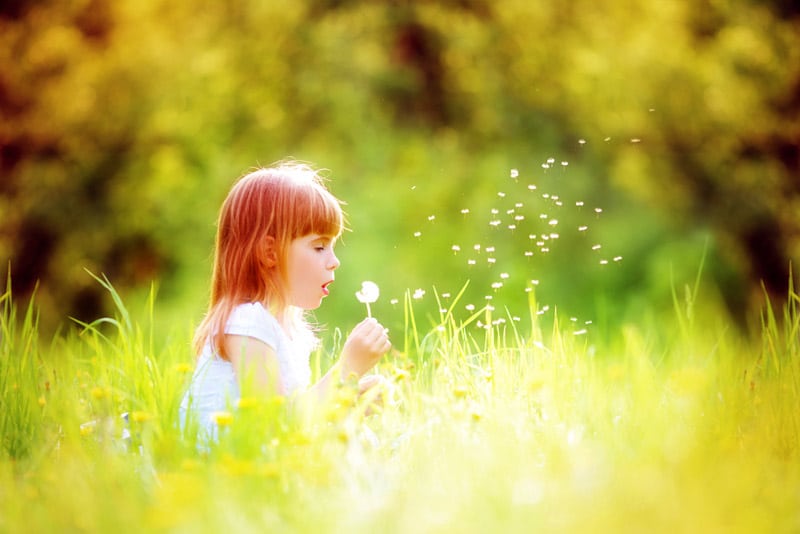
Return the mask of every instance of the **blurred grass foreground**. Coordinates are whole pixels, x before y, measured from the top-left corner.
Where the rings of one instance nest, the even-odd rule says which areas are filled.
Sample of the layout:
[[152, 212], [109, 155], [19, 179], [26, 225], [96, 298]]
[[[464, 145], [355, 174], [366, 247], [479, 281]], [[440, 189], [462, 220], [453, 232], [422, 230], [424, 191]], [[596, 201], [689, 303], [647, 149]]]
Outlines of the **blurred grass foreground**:
[[[178, 428], [177, 405], [191, 369], [183, 338], [155, 345], [152, 336], [153, 308], [132, 314], [105, 281], [118, 305], [116, 316], [85, 325], [80, 335], [59, 336], [49, 345], [39, 341], [35, 310], [28, 308], [20, 317], [9, 292], [2, 296], [0, 367], [0, 530], [7, 532], [216, 532], [232, 528], [239, 532], [529, 532], [533, 530], [587, 532], [794, 532], [800, 528], [800, 297], [792, 290], [784, 310], [764, 309], [760, 334], [750, 340], [739, 336], [689, 287], [685, 299], [676, 297], [673, 317], [660, 323], [669, 336], [653, 336], [639, 325], [629, 324], [610, 342], [600, 346], [556, 321], [543, 330], [531, 292], [531, 313], [522, 322], [503, 321], [490, 306], [461, 317], [460, 306], [443, 305], [436, 321], [425, 327], [415, 315], [412, 295], [405, 297], [406, 330], [395, 335], [397, 347], [376, 370], [388, 381], [381, 407], [357, 400], [353, 386], [343, 384], [330, 403], [312, 413], [278, 399], [245, 398], [216, 418], [222, 429], [219, 441], [208, 448]], [[336, 341], [328, 337], [313, 359], [316, 374], [326, 370]]]

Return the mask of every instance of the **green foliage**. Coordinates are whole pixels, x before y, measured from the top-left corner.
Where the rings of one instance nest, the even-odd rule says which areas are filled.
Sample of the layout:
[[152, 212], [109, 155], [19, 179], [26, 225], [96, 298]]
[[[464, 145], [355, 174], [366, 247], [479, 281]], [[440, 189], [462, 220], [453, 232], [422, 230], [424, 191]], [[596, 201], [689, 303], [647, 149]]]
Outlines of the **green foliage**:
[[[743, 320], [754, 308], [762, 279], [772, 299], [784, 297], [790, 259], [797, 260], [797, 203], [798, 53], [797, 12], [782, 3], [720, 2], [669, 4], [577, 1], [567, 5], [519, 0], [409, 3], [346, 1], [184, 3], [159, 0], [17, 2], [0, 8], [0, 53], [7, 68], [0, 75], [0, 228], [0, 257], [10, 258], [16, 295], [29, 295], [38, 281], [43, 330], [50, 331], [68, 314], [89, 322], [112, 305], [83, 269], [104, 273], [126, 294], [162, 279], [162, 297], [173, 304], [177, 318], [201, 313], [215, 213], [231, 182], [247, 168], [291, 155], [332, 169], [333, 189], [349, 203], [354, 232], [347, 267], [364, 270], [345, 279], [347, 292], [388, 262], [395, 297], [415, 286], [441, 285], [436, 272], [462, 270], [448, 250], [463, 229], [482, 239], [477, 225], [464, 227], [458, 209], [483, 214], [497, 205], [495, 196], [511, 167], [532, 178], [546, 157], [571, 163], [562, 186], [605, 209], [607, 231], [625, 260], [614, 273], [596, 275], [580, 255], [578, 238], [563, 236], [563, 257], [524, 267], [514, 260], [500, 272], [525, 271], [518, 279], [547, 279], [540, 292], [557, 297], [574, 315], [589, 315], [610, 300], [619, 316], [651, 299], [669, 300], [669, 289], [657, 274], [665, 257], [678, 271], [692, 270], [700, 250], [685, 246], [712, 236], [707, 277], [719, 286], [732, 313]], [[475, 295], [493, 281], [489, 274], [469, 273]], [[420, 227], [435, 213], [437, 237]], [[330, 315], [353, 313], [347, 305], [336, 304]], [[421, 243], [408, 238], [423, 230]], [[506, 235], [508, 247], [521, 246]]]

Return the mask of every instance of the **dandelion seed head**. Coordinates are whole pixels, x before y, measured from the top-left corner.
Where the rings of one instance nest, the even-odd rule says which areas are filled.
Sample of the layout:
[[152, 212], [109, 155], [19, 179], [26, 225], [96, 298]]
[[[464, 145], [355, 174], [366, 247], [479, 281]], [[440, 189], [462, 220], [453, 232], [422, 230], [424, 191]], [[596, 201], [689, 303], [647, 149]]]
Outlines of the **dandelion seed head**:
[[369, 303], [373, 303], [377, 301], [380, 293], [378, 285], [371, 281], [363, 281], [361, 285], [361, 289], [355, 293], [356, 296], [359, 302], [367, 304]]

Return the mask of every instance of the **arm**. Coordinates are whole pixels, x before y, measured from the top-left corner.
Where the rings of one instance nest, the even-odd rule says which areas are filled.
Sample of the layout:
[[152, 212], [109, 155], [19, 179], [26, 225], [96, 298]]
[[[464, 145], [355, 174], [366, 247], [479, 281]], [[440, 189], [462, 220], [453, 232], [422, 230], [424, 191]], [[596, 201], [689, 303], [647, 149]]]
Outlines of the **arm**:
[[276, 394], [285, 395], [279, 379], [279, 370], [277, 357], [273, 349], [265, 343], [252, 337], [236, 335], [225, 335], [224, 340], [225, 348], [236, 371], [242, 396], [267, 396]]
[[360, 377], [374, 366], [381, 357], [391, 349], [386, 329], [374, 318], [367, 318], [356, 326], [346, 340], [339, 361], [309, 390], [315, 393], [317, 398], [324, 399], [336, 384], [352, 375]]

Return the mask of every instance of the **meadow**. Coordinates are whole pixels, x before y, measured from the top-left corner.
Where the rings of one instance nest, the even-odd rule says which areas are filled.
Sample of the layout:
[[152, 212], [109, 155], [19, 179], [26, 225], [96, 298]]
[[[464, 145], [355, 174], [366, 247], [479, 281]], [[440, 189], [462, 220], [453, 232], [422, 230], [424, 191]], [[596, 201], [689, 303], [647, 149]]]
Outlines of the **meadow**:
[[[153, 333], [158, 312], [154, 292], [146, 305], [132, 312], [105, 278], [97, 279], [115, 300], [117, 313], [45, 342], [37, 334], [36, 307], [17, 308], [9, 291], [2, 296], [0, 360], [0, 504], [0, 532], [220, 532], [528, 532], [532, 531], [615, 532], [796, 532], [800, 527], [800, 314], [800, 296], [792, 289], [784, 309], [764, 308], [759, 334], [747, 337], [732, 329], [720, 307], [696, 285], [675, 288], [672, 313], [626, 324], [601, 344], [554, 313], [546, 321], [533, 291], [528, 292], [529, 314], [518, 321], [489, 306], [468, 313], [460, 299], [463, 294], [425, 296], [438, 302], [439, 314], [420, 316], [411, 290], [401, 305], [404, 329], [394, 335], [395, 347], [375, 371], [387, 380], [380, 395], [358, 400], [352, 384], [342, 384], [330, 402], [312, 409], [280, 398], [245, 398], [217, 419], [223, 430], [219, 442], [207, 448], [179, 430], [177, 406], [191, 371], [188, 333], [158, 339]], [[312, 360], [315, 374], [330, 366], [340, 338], [328, 334]]]

